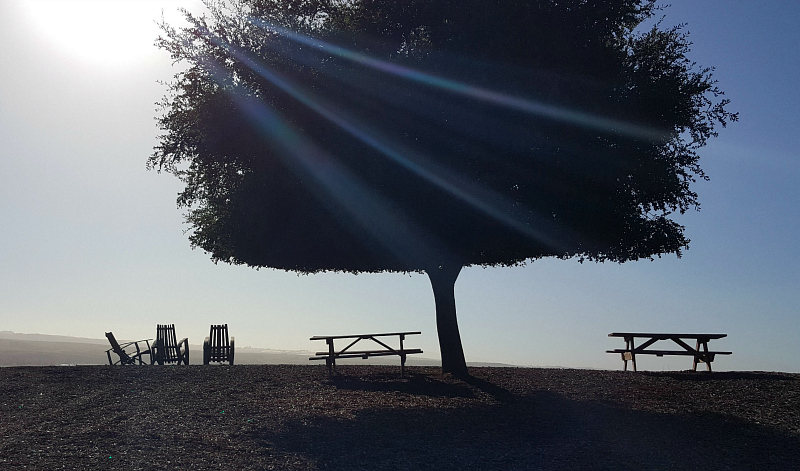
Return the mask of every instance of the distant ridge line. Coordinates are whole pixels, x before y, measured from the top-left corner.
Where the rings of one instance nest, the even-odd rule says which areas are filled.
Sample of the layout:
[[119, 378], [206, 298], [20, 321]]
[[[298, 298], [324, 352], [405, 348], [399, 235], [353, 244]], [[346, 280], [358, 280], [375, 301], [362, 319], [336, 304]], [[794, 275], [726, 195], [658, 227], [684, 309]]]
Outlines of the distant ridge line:
[[89, 343], [106, 345], [108, 341], [104, 339], [79, 337], [45, 334], [36, 334], [18, 333], [11, 331], [5, 330], [0, 332], [0, 339], [47, 342]]

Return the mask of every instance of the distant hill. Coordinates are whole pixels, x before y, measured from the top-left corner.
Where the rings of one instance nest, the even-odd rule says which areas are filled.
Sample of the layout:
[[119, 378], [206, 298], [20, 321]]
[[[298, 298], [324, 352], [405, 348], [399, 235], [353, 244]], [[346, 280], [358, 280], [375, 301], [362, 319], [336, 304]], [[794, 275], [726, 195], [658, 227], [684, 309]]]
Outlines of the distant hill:
[[46, 366], [66, 364], [99, 364], [108, 363], [104, 347], [98, 343], [85, 343], [65, 341], [44, 341], [16, 340], [5, 338], [0, 338], [0, 366]]
[[27, 341], [54, 342], [76, 343], [108, 345], [108, 341], [105, 339], [99, 339], [76, 337], [55, 335], [18, 333], [11, 331], [0, 331], [0, 339], [18, 340]]

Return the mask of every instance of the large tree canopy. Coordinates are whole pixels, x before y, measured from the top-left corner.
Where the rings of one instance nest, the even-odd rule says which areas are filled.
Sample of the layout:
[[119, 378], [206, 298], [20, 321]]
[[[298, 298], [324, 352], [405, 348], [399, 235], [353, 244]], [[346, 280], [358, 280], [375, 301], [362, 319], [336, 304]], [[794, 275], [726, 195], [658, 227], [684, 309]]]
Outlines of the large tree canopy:
[[683, 228], [670, 216], [700, 206], [690, 183], [704, 176], [696, 153], [715, 133], [714, 126], [736, 120], [707, 68], [698, 67], [686, 57], [690, 44], [681, 27], [640, 26], [657, 12], [651, 0], [576, 0], [234, 0], [208, 3], [209, 14], [199, 17], [186, 13], [189, 27], [177, 29], [165, 24], [158, 45], [187, 67], [176, 75], [162, 104], [160, 140], [148, 166], [176, 174], [186, 185], [177, 202], [187, 209], [191, 243], [209, 252], [215, 261], [312, 273], [322, 271], [366, 272], [425, 271], [434, 289], [444, 371], [467, 373], [456, 322], [453, 286], [462, 266], [508, 266], [547, 256], [621, 262], [681, 251], [689, 245]]

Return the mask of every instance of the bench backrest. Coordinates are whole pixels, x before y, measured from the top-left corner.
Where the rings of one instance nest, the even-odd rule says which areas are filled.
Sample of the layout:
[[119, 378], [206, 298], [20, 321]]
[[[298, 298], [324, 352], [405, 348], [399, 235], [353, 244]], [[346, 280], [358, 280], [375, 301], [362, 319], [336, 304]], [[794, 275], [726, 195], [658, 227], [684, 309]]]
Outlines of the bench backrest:
[[124, 363], [129, 363], [132, 361], [130, 357], [121, 347], [118, 342], [115, 338], [112, 332], [106, 332], [105, 334], [113, 350], [120, 358], [121, 363], [126, 364]]
[[211, 325], [209, 338], [210, 356], [209, 360], [217, 362], [230, 360], [230, 349], [228, 329], [227, 323], [223, 325]]
[[158, 346], [162, 361], [166, 363], [172, 363], [181, 361], [174, 324], [166, 325], [159, 325], [157, 327], [156, 343]]

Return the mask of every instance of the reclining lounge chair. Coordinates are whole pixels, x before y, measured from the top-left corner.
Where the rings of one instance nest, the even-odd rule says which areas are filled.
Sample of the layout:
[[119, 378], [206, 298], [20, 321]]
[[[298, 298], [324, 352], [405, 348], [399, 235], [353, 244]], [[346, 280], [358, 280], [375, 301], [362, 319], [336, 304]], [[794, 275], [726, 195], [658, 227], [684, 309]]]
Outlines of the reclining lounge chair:
[[[132, 365], [138, 363], [140, 365], [146, 364], [142, 361], [142, 355], [149, 355], [150, 359], [149, 365], [154, 363], [154, 356], [149, 341], [153, 339], [141, 340], [119, 344], [112, 332], [106, 332], [105, 334], [112, 348], [106, 351], [110, 365]], [[110, 352], [114, 352], [117, 356], [118, 360], [114, 361]]]

